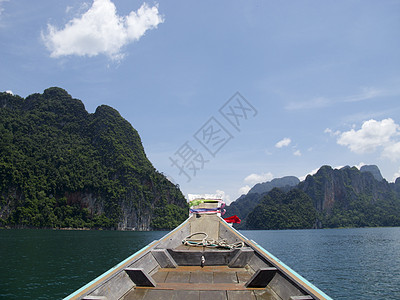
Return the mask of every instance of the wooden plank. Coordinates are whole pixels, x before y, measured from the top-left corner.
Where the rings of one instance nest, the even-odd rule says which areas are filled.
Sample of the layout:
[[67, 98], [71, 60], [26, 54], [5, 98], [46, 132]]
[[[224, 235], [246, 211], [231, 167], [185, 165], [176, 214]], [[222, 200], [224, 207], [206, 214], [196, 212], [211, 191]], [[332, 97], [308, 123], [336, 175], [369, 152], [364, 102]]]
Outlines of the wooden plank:
[[208, 290], [206, 291], [237, 290], [247, 290], [243, 284], [235, 283], [237, 284], [219, 283], [206, 284], [202, 283], [159, 283], [156, 287], [152, 288], [137, 287], [136, 289], [149, 289], [154, 290], [152, 289], [169, 290], [185, 290], [202, 291]]
[[294, 296], [290, 297], [290, 300], [313, 300], [314, 298], [309, 295], [303, 295], [301, 296]]
[[180, 290], [176, 290], [175, 292], [175, 296], [174, 300], [198, 300], [200, 296], [200, 292], [198, 291]]
[[257, 300], [282, 300], [275, 292], [268, 288], [267, 289], [257, 290], [255, 290], [253, 291]]
[[231, 260], [236, 254], [239, 250], [237, 249], [233, 249], [231, 250], [220, 250], [208, 251], [204, 252], [205, 261], [205, 265], [228, 265]]
[[252, 276], [253, 275], [248, 272], [236, 272], [238, 279], [239, 283], [243, 283], [244, 284], [249, 281]]
[[176, 262], [173, 259], [166, 249], [153, 249], [151, 252], [154, 257], [162, 269], [163, 268], [176, 268], [177, 266]]
[[108, 280], [102, 284], [97, 286], [95, 290], [94, 290], [89, 294], [90, 296], [99, 295], [107, 297], [109, 299], [117, 299], [121, 297], [134, 287], [135, 285], [126, 272], [123, 271], [116, 274]]
[[128, 268], [142, 268], [147, 273], [149, 273], [159, 266], [159, 264], [151, 253], [152, 252], [148, 252], [139, 259], [128, 266]]
[[[301, 290], [295, 285], [284, 275], [279, 272], [278, 272], [275, 276], [271, 281], [269, 285], [270, 288], [282, 298], [284, 299], [288, 299], [292, 296], [300, 295], [304, 295], [304, 291]], [[324, 298], [317, 298], [320, 299], [326, 299]]]
[[202, 272], [234, 272], [232, 273], [239, 272], [246, 272], [248, 271], [244, 268], [230, 268], [227, 266], [205, 266], [202, 268], [199, 266], [179, 266], [176, 268], [161, 268], [157, 271], [160, 272], [197, 272], [195, 271]]
[[263, 268], [258, 270], [245, 285], [247, 287], [259, 288], [263, 288], [267, 286], [269, 283], [274, 277], [277, 272], [277, 270], [278, 269], [270, 267], [272, 268]]
[[264, 268], [271, 267], [273, 266], [268, 263], [267, 262], [264, 257], [260, 256], [256, 251], [254, 255], [253, 255], [248, 263], [248, 264], [252, 269], [256, 271], [261, 268]]
[[188, 250], [182, 250], [168, 249], [169, 253], [175, 262], [180, 266], [201, 266], [202, 255], [205, 259], [205, 265], [227, 265], [236, 254], [239, 250], [238, 249], [232, 250], [226, 250], [210, 249], [204, 252], [198, 250], [198, 247], [194, 247], [198, 251]]
[[214, 272], [213, 275], [213, 282], [216, 283], [238, 283], [236, 272]]
[[228, 290], [227, 293], [227, 299], [230, 300], [241, 300], [246, 299], [255, 300], [256, 298], [254, 292], [255, 291], [234, 291]]
[[231, 260], [229, 263], [229, 267], [245, 267], [249, 262], [254, 255], [254, 250], [250, 248], [246, 247], [247, 248], [241, 248], [237, 253]]
[[213, 273], [211, 272], [191, 272], [190, 275], [190, 283], [212, 283], [213, 281]]
[[[124, 269], [128, 267], [139, 268], [144, 268], [144, 274], [151, 274], [159, 269], [159, 263], [155, 257], [148, 252], [156, 248], [174, 248], [180, 244], [182, 239], [195, 231], [204, 231], [217, 238], [225, 237], [230, 242], [241, 240], [245, 241], [247, 245], [254, 247], [255, 254], [248, 265], [256, 271], [260, 268], [277, 267], [280, 272], [276, 272], [266, 289], [255, 294], [270, 299], [278, 299], [277, 293], [283, 299], [296, 299], [294, 295], [310, 294], [314, 298], [326, 298], [324, 294], [294, 272], [255, 243], [246, 239], [223, 222], [215, 215], [203, 215], [199, 218], [193, 217], [158, 242], [149, 245], [122, 262], [96, 279], [90, 284], [86, 285], [70, 296], [71, 299], [81, 298], [85, 295], [103, 295], [110, 299], [119, 299], [125, 295], [134, 295], [139, 297], [141, 293], [129, 293], [134, 285]], [[218, 291], [228, 297], [228, 291], [247, 291], [238, 273], [236, 273], [238, 283], [190, 283], [191, 274], [186, 277], [189, 281], [185, 283], [165, 283], [169, 274], [184, 274], [182, 269], [177, 272], [166, 273], [157, 275], [165, 289], [173, 292], [166, 297], [161, 288], [140, 288], [147, 292], [142, 294], [142, 298], [146, 296], [148, 291], [153, 291], [154, 297], [148, 297], [153, 299], [162, 294], [163, 299], [176, 297], [178, 291], [186, 291], [189, 295], [195, 288], [195, 295], [200, 295], [199, 291], [209, 292]], [[210, 249], [204, 249], [205, 253], [211, 253], [209, 258], [205, 260], [211, 263], [214, 255]], [[195, 255], [203, 250], [194, 248], [189, 251]], [[226, 255], [222, 258], [229, 258], [227, 263], [238, 260]], [[215, 300], [212, 295], [218, 293], [206, 293], [207, 297]], [[232, 263], [233, 266], [242, 266], [243, 262], [236, 264]], [[207, 270], [200, 274], [208, 274], [213, 271]], [[302, 295], [297, 300], [311, 297]], [[171, 279], [179, 276], [171, 275]], [[252, 292], [256, 292], [255, 288], [251, 288]], [[201, 275], [195, 275], [201, 280]], [[232, 276], [235, 272], [228, 271], [233, 274], [226, 277]], [[215, 224], [219, 224], [217, 231]], [[244, 271], [243, 278], [247, 276]], [[219, 268], [217, 273], [222, 273]], [[224, 278], [221, 274], [217, 276]], [[135, 288], [136, 292], [140, 290]]]
[[228, 243], [236, 243], [241, 241], [244, 242], [246, 241], [235, 231], [228, 225], [224, 222], [220, 221], [222, 222], [219, 222], [219, 237], [220, 239], [224, 239], [228, 241]]
[[168, 274], [168, 272], [167, 271], [163, 272], [158, 271], [157, 273], [156, 271], [156, 273], [152, 275], [153, 280], [158, 284], [159, 283], [164, 283], [166, 278]]
[[201, 258], [203, 255], [203, 253], [199, 251], [181, 250], [176, 250], [168, 249], [169, 254], [170, 254], [176, 263], [180, 266], [200, 266], [201, 264]]
[[133, 289], [125, 295], [123, 299], [124, 300], [142, 300], [146, 294], [148, 290], [149, 289]]
[[199, 251], [203, 252], [206, 251], [207, 248], [205, 247], [190, 246], [182, 244], [174, 248], [174, 250], [178, 250], [195, 251]]
[[200, 216], [201, 217], [196, 217], [192, 219], [191, 220], [191, 234], [199, 232], [205, 232], [208, 234], [208, 238], [211, 239], [218, 240], [219, 236], [219, 222], [220, 218], [216, 215], [209, 215], [203, 214], [198, 216]]
[[227, 296], [226, 291], [200, 291], [200, 295], [199, 299], [202, 300], [211, 300], [209, 299], [216, 300], [226, 300], [227, 298]]
[[181, 225], [182, 226], [177, 228], [173, 231], [168, 234], [163, 238], [162, 238], [157, 246], [157, 248], [163, 248], [167, 249], [169, 248], [173, 248], [180, 244], [181, 244], [182, 240], [190, 234], [190, 228], [191, 218], [185, 221], [186, 222]]
[[165, 280], [165, 283], [189, 283], [190, 277], [190, 272], [169, 272]]
[[159, 290], [149, 289], [143, 299], [144, 300], [158, 300], [173, 299], [174, 297], [175, 292], [171, 290]]
[[125, 271], [129, 276], [132, 281], [138, 286], [152, 287], [156, 286], [156, 282], [152, 279], [152, 277], [147, 274], [146, 273], [142, 268], [126, 268]]

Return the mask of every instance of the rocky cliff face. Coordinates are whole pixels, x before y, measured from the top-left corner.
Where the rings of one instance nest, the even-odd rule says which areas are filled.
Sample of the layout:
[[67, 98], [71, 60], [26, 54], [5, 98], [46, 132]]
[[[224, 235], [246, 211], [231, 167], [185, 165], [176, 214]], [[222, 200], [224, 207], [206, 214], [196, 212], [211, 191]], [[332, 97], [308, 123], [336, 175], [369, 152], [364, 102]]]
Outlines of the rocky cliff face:
[[365, 165], [360, 168], [361, 173], [362, 172], [370, 172], [376, 180], [380, 181], [384, 180], [383, 176], [382, 176], [380, 171], [378, 167], [375, 165]]
[[362, 172], [355, 167], [346, 167], [339, 169], [333, 169], [329, 166], [322, 166], [315, 175], [310, 175], [289, 192], [275, 189], [263, 196], [256, 207], [246, 217], [246, 227], [253, 229], [275, 229], [308, 228], [362, 227], [385, 226], [400, 226], [400, 177], [393, 183], [388, 183], [385, 179], [379, 180], [380, 170], [375, 166], [364, 168]]
[[[94, 114], [89, 114], [80, 100], [74, 99], [64, 90], [59, 88], [49, 88], [42, 94], [32, 94], [25, 99], [5, 93], [0, 93], [0, 193], [0, 226], [67, 227], [99, 227], [123, 229], [145, 230], [166, 228], [176, 225], [187, 217], [186, 201], [179, 189], [153, 167], [147, 158], [138, 133], [115, 109], [105, 105], [99, 106]], [[167, 224], [160, 219], [173, 220]]]
[[[149, 208], [143, 209], [136, 207], [132, 201], [121, 200], [117, 203], [120, 208], [120, 215], [118, 219], [118, 223], [116, 225], [116, 229], [121, 230], [130, 230], [147, 231], [151, 229], [152, 209]], [[102, 215], [106, 214], [106, 206], [107, 200], [101, 195], [95, 195], [89, 191], [83, 192], [77, 191], [79, 192], [65, 193], [66, 203], [70, 206], [78, 205], [80, 208], [88, 210], [90, 215]]]
[[383, 199], [387, 199], [394, 196], [394, 192], [389, 183], [383, 179], [379, 181], [375, 178], [380, 170], [376, 171], [377, 167], [372, 169], [374, 173], [369, 172], [367, 167], [362, 172], [354, 167], [347, 167], [340, 169], [333, 169], [329, 166], [322, 166], [315, 175], [309, 176], [297, 186], [307, 193], [314, 201], [314, 205], [318, 211], [330, 213], [336, 207], [343, 209], [349, 209], [350, 204], [355, 200], [361, 196], [369, 198], [372, 203], [376, 203]]
[[249, 190], [248, 194], [253, 193], [263, 194], [268, 192], [274, 188], [278, 188], [293, 187], [297, 185], [300, 181], [297, 177], [293, 176], [284, 176], [286, 177], [279, 178], [275, 178], [270, 181], [262, 183], [259, 183], [254, 186]]

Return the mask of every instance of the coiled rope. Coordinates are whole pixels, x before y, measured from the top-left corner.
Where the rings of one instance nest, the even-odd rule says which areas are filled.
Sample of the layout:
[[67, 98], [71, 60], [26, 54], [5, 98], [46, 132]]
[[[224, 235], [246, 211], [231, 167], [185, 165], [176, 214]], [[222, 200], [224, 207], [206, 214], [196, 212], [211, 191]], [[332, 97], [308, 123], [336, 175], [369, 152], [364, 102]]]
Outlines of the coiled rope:
[[[197, 232], [188, 236], [182, 240], [182, 243], [187, 246], [200, 247], [219, 248], [230, 249], [234, 249], [244, 247], [244, 242], [238, 242], [230, 244], [224, 239], [221, 239], [217, 241], [213, 239], [208, 239], [208, 234], [204, 232]], [[198, 242], [197, 241], [189, 240], [191, 238], [197, 235], [202, 235], [204, 236], [202, 240]]]

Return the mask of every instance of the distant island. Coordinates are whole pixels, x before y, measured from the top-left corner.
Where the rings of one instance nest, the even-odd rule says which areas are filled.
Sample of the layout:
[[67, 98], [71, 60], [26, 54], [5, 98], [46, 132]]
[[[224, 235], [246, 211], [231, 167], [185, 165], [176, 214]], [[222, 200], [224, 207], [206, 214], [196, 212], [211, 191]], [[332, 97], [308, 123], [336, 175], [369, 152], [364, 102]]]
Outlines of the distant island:
[[400, 177], [393, 183], [388, 183], [382, 176], [378, 167], [374, 165], [364, 166], [359, 169], [347, 166], [340, 169], [334, 169], [329, 166], [322, 166], [316, 174], [307, 176], [305, 180], [301, 182], [293, 176], [275, 179], [270, 182], [258, 184], [249, 191], [247, 195], [243, 195], [228, 206], [226, 216], [237, 215], [244, 221], [237, 227], [243, 229], [294, 229], [317, 228], [360, 227], [393, 226], [400, 226]]
[[149, 230], [170, 229], [175, 227], [187, 218], [188, 212], [186, 201], [178, 186], [174, 185], [162, 174], [156, 170], [146, 156], [138, 132], [114, 109], [105, 105], [99, 106], [93, 114], [88, 113], [80, 100], [74, 99], [63, 89], [54, 87], [45, 90], [42, 94], [37, 93], [24, 98], [6, 93], [0, 93], [0, 227], [71, 228], [102, 228], [126, 230]]

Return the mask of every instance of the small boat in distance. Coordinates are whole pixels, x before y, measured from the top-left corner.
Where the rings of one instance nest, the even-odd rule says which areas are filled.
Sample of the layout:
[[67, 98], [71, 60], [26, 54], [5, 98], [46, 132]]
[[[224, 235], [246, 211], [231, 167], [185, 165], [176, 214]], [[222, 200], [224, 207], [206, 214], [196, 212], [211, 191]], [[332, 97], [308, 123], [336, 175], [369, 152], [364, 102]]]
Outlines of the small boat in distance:
[[118, 299], [122, 300], [145, 299], [233, 299], [264, 299], [285, 300], [332, 299], [327, 295], [287, 266], [255, 242], [248, 239], [229, 225], [221, 216], [224, 204], [220, 199], [211, 199], [197, 198], [192, 200], [189, 218], [179, 226], [159, 240], [153, 242], [126, 259], [100, 276], [65, 298], [65, 300], [79, 299], [88, 300], [109, 300]]

